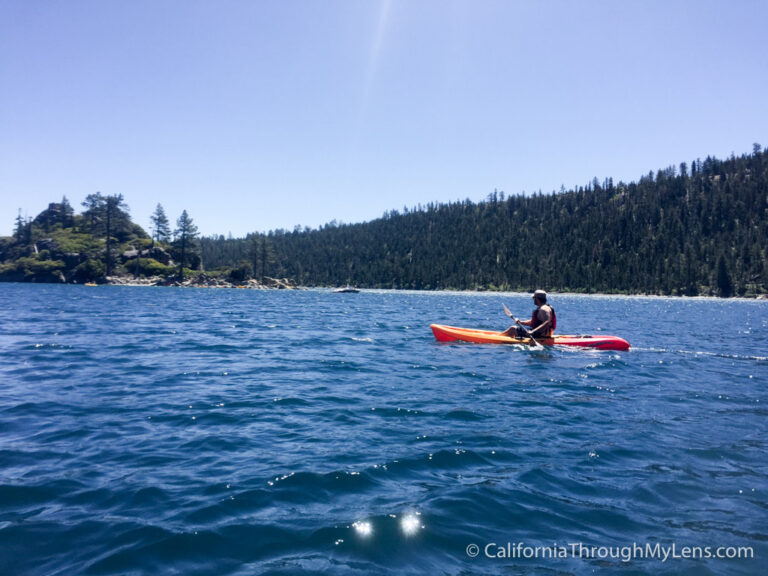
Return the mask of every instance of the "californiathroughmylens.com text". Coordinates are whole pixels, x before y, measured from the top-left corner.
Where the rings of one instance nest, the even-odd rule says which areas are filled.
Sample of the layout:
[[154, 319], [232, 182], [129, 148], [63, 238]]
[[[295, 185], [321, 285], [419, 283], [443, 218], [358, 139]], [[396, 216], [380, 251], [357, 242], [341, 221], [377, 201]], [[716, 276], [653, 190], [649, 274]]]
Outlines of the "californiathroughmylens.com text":
[[469, 544], [466, 549], [467, 555], [472, 558], [481, 556], [491, 559], [558, 559], [577, 558], [589, 560], [618, 560], [626, 563], [636, 560], [658, 560], [662, 562], [673, 560], [692, 560], [723, 559], [727, 560], [754, 559], [754, 548], [747, 546], [679, 545], [675, 543], [664, 545], [660, 543], [635, 543], [623, 546], [600, 546], [590, 545], [580, 542], [571, 542], [564, 544], [554, 543], [550, 546], [530, 545], [523, 542], [514, 542], [500, 543], [492, 542], [484, 545]]

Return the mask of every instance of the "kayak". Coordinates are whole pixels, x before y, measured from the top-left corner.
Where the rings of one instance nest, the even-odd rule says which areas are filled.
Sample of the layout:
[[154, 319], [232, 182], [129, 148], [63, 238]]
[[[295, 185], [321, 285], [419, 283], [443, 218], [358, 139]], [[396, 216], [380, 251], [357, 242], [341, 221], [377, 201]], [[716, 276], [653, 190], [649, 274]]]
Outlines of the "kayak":
[[[437, 341], [444, 342], [460, 341], [484, 344], [519, 344], [528, 345], [533, 344], [531, 338], [518, 338], [510, 336], [505, 336], [500, 332], [463, 328], [432, 324], [431, 328]], [[605, 335], [556, 335], [552, 338], [536, 338], [536, 342], [545, 345], [558, 345], [582, 347], [603, 350], [628, 350], [630, 346], [629, 342], [617, 336]]]

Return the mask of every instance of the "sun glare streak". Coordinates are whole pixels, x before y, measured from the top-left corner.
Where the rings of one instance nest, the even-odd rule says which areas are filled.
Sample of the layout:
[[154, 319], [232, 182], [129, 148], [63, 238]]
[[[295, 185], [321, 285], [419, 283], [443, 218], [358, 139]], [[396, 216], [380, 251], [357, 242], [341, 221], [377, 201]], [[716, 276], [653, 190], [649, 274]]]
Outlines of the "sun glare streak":
[[[371, 99], [371, 95], [375, 82], [379, 67], [379, 63], [386, 34], [391, 6], [391, 0], [382, 0], [379, 4], [378, 15], [376, 19], [376, 27], [371, 42], [369, 55], [364, 77], [360, 101], [358, 109], [357, 127], [355, 139], [359, 139], [363, 130], [363, 126], [368, 112]], [[356, 142], [353, 148], [357, 148], [358, 142]]]
[[379, 6], [379, 11], [376, 29], [371, 46], [364, 88], [364, 104], [367, 102], [377, 70], [390, 12], [391, 4], [391, 0], [382, 0]]

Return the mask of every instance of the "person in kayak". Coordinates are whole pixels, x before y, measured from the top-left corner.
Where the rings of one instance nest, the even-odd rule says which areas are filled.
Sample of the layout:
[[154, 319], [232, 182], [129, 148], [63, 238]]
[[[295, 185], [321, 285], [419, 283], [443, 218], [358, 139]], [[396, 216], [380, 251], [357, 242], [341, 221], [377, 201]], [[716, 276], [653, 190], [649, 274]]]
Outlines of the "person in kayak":
[[[533, 295], [533, 299], [534, 303], [537, 307], [533, 312], [530, 320], [521, 320], [514, 318], [515, 324], [502, 333], [502, 335], [520, 338], [532, 337], [535, 338], [552, 338], [556, 325], [556, 315], [553, 307], [547, 304], [547, 294], [542, 290], [536, 290]], [[532, 329], [527, 330], [524, 326], [528, 326]]]

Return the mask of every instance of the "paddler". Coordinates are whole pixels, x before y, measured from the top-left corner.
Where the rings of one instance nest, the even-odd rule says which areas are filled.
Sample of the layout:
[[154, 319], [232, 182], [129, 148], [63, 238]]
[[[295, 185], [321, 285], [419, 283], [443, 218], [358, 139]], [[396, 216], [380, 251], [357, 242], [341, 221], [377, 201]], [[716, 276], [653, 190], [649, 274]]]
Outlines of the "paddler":
[[[502, 333], [502, 335], [520, 338], [533, 337], [534, 339], [543, 338], [551, 338], [556, 327], [556, 315], [553, 307], [547, 304], [547, 295], [545, 291], [541, 290], [536, 290], [533, 294], [533, 301], [536, 307], [533, 312], [530, 320], [520, 320], [515, 317], [515, 324]], [[522, 326], [527, 326], [532, 329], [528, 330]]]

